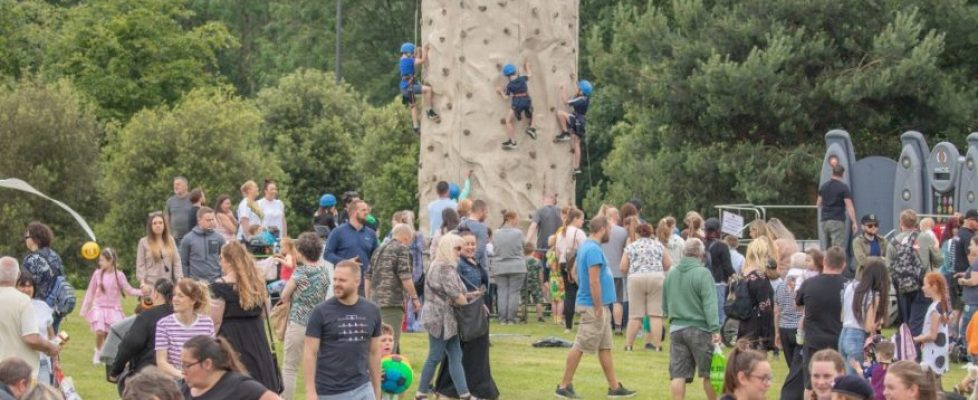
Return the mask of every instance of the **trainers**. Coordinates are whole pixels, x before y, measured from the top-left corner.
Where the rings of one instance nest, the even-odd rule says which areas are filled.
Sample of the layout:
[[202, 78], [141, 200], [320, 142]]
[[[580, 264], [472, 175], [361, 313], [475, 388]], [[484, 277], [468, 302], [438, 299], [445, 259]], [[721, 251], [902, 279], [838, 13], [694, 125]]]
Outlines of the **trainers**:
[[564, 142], [570, 140], [571, 136], [568, 132], [563, 132], [556, 136], [553, 141], [556, 142]]
[[415, 134], [419, 136], [420, 136], [421, 132], [420, 131], [420, 127], [414, 127], [413, 129]]
[[621, 382], [619, 382], [618, 388], [614, 389], [609, 388], [608, 393], [608, 398], [614, 399], [621, 398], [629, 398], [635, 396], [637, 392], [633, 390], [629, 390], [625, 388]]
[[558, 386], [555, 392], [555, 396], [558, 398], [567, 399], [581, 399], [581, 397], [577, 395], [574, 390], [572, 385], [569, 385], [565, 388], [561, 388]]
[[646, 350], [655, 350], [655, 346], [651, 343], [645, 343], [644, 347], [645, 347]]
[[440, 118], [439, 114], [432, 109], [427, 110], [427, 118], [432, 120], [436, 122], [436, 123], [440, 123]]
[[578, 167], [573, 170], [573, 175], [577, 175], [582, 173], [582, 170]]
[[526, 129], [526, 134], [532, 138], [530, 139], [536, 140], [537, 138], [536, 128], [531, 126]]
[[507, 141], [502, 143], [502, 148], [505, 150], [512, 150], [517, 148], [517, 144], [516, 142], [511, 140], [507, 140]]

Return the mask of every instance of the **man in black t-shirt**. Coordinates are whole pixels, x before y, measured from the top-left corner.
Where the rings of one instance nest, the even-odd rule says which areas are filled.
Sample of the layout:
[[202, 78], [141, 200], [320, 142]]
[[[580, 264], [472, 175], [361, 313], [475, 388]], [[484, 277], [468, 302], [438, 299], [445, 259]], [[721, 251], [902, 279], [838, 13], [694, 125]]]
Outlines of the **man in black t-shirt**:
[[852, 224], [852, 232], [858, 232], [858, 226], [856, 222], [855, 213], [851, 192], [847, 184], [842, 181], [845, 170], [842, 165], [836, 164], [832, 167], [832, 178], [821, 186], [818, 193], [817, 206], [821, 212], [822, 227], [825, 237], [826, 243], [822, 243], [824, 248], [835, 246], [846, 247], [845, 239], [847, 233], [845, 223], [847, 214]]
[[307, 326], [304, 347], [303, 367], [306, 378], [306, 392], [315, 394], [320, 399], [376, 400], [375, 393], [380, 393], [380, 350], [381, 314], [378, 306], [357, 294], [361, 275], [359, 265], [352, 261], [346, 260], [336, 264], [333, 275], [334, 297], [318, 305], [312, 312]]
[[[833, 246], [826, 251], [824, 259], [824, 266], [822, 274], [806, 279], [796, 294], [796, 304], [804, 315], [803, 326], [799, 330], [804, 336], [802, 364], [798, 370], [802, 371], [805, 390], [810, 389], [809, 374], [807, 369], [811, 356], [816, 352], [823, 349], [837, 349], [838, 339], [842, 329], [841, 313], [842, 309], [842, 292], [847, 280], [841, 275], [846, 265], [846, 257], [845, 252], [841, 247]], [[790, 372], [781, 393], [788, 391], [792, 376], [796, 369], [794, 361]], [[801, 388], [792, 385], [789, 390], [796, 391]]]
[[963, 223], [957, 234], [958, 244], [955, 248], [954, 269], [954, 273], [962, 273], [967, 271], [969, 267], [968, 254], [971, 241], [978, 226], [978, 210], [972, 209], [966, 212]]

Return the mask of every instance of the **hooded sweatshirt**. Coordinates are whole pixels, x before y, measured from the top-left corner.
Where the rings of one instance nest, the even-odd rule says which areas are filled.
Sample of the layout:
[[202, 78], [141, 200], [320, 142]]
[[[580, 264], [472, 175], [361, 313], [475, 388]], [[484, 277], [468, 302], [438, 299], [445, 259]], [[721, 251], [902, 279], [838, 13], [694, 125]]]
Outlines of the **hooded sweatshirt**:
[[717, 292], [715, 288], [713, 277], [710, 271], [704, 267], [702, 261], [694, 258], [685, 257], [680, 260], [679, 264], [671, 269], [666, 276], [663, 293], [663, 311], [668, 317], [671, 326], [682, 327], [692, 327], [713, 333], [719, 332]]
[[183, 276], [204, 280], [211, 282], [221, 276], [221, 268], [218, 262], [220, 251], [225, 242], [222, 236], [214, 230], [205, 230], [198, 226], [182, 238], [180, 245], [180, 257], [183, 267]]

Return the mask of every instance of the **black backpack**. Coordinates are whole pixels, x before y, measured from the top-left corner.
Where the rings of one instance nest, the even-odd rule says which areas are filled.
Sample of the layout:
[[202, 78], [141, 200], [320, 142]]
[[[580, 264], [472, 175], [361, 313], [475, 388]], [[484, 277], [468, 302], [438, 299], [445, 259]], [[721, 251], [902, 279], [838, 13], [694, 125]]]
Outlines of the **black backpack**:
[[923, 276], [925, 271], [921, 264], [916, 246], [917, 244], [918, 233], [914, 232], [904, 237], [902, 240], [893, 239], [892, 243], [893, 249], [896, 253], [896, 258], [892, 265], [892, 283], [899, 293], [903, 294], [919, 290], [922, 286]]
[[737, 274], [730, 278], [728, 293], [726, 301], [724, 305], [724, 312], [728, 318], [742, 321], [750, 318], [753, 314], [753, 308], [748, 286], [748, 281], [745, 276]]

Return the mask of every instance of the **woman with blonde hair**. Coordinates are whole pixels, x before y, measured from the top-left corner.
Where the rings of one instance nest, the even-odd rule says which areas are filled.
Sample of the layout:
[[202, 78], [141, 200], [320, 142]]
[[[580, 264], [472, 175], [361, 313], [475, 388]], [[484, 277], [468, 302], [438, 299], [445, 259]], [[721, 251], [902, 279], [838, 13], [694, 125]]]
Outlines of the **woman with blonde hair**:
[[790, 267], [790, 257], [800, 250], [795, 237], [792, 232], [786, 228], [784, 224], [777, 218], [771, 218], [767, 223], [768, 238], [773, 242], [774, 246], [772, 255], [777, 262], [779, 269], [786, 269]]
[[170, 228], [162, 212], [154, 211], [148, 215], [146, 227], [146, 235], [139, 240], [137, 248], [136, 273], [139, 285], [144, 291], [148, 291], [161, 278], [166, 278], [173, 282], [178, 281], [183, 275], [181, 260], [174, 240], [170, 232]]
[[937, 385], [932, 375], [927, 373], [920, 364], [910, 360], [903, 360], [891, 364], [887, 370], [884, 380], [884, 395], [887, 400], [936, 400], [939, 398]]
[[773, 301], [773, 291], [769, 280], [765, 273], [767, 268], [770, 250], [765, 242], [755, 240], [748, 246], [744, 264], [742, 271], [743, 279], [746, 283], [751, 301], [752, 310], [748, 318], [740, 321], [738, 331], [738, 339], [749, 339], [752, 348], [764, 351], [774, 348]]
[[175, 285], [172, 302], [173, 314], [162, 318], [156, 323], [155, 338], [156, 365], [163, 372], [175, 379], [183, 379], [182, 364], [180, 356], [183, 344], [192, 337], [200, 335], [214, 336], [215, 330], [214, 322], [207, 314], [210, 298], [209, 292], [205, 283], [189, 278], [182, 278]]
[[222, 247], [219, 260], [223, 275], [211, 284], [210, 289], [214, 298], [211, 316], [215, 322], [217, 334], [227, 339], [240, 354], [241, 360], [246, 367], [250, 376], [261, 382], [264, 386], [276, 392], [281, 392], [282, 383], [276, 370], [277, 366], [274, 361], [271, 353], [263, 319], [268, 306], [269, 297], [262, 279], [259, 275], [252, 257], [240, 242], [229, 242]]
[[251, 235], [251, 225], [262, 226], [264, 215], [262, 209], [256, 200], [259, 194], [258, 184], [252, 180], [248, 180], [240, 187], [240, 191], [243, 197], [237, 209], [237, 215], [239, 224], [237, 237], [240, 241], [250, 239]]
[[460, 399], [469, 399], [470, 395], [462, 362], [462, 352], [457, 322], [453, 312], [453, 305], [465, 305], [471, 300], [481, 296], [480, 292], [466, 292], [465, 287], [458, 273], [457, 267], [464, 239], [452, 233], [446, 233], [439, 240], [437, 250], [425, 281], [425, 291], [427, 295], [422, 311], [422, 322], [428, 334], [429, 351], [423, 367], [415, 400], [426, 400], [432, 393], [431, 382], [438, 364], [447, 353], [448, 363], [447, 367]]
[[705, 233], [703, 229], [704, 219], [697, 211], [690, 211], [685, 214], [683, 222], [686, 228], [682, 231], [681, 235], [684, 240], [694, 237], [705, 241]]

